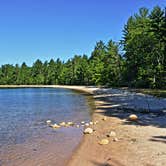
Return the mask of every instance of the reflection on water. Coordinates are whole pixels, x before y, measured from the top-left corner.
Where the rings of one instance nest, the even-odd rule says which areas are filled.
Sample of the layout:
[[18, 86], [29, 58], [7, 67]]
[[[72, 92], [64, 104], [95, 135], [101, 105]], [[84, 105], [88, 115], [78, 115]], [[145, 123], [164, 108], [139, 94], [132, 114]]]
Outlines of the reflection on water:
[[[74, 127], [66, 128], [62, 128], [56, 131], [46, 126], [45, 121], [50, 118], [52, 121], [57, 123], [63, 121], [70, 121], [79, 122], [83, 120], [90, 121], [90, 114], [91, 110], [89, 97], [80, 94], [73, 91], [64, 89], [46, 88], [19, 88], [17, 89], [0, 89], [0, 158], [1, 164], [6, 163], [9, 165], [14, 165], [14, 163], [25, 162], [39, 164], [41, 163], [41, 158], [44, 150], [49, 150], [50, 154], [54, 159], [56, 163], [62, 163], [62, 160], [68, 156], [78, 144], [81, 138], [82, 134], [82, 129], [78, 129]], [[55, 160], [55, 155], [51, 155], [51, 153], [56, 154], [57, 152], [59, 156]], [[53, 148], [52, 145], [56, 146], [61, 145], [61, 148]], [[13, 155], [14, 153], [17, 154], [15, 158]], [[32, 152], [36, 152], [32, 156]], [[52, 160], [51, 158], [48, 162]], [[39, 154], [36, 156], [34, 155]]]

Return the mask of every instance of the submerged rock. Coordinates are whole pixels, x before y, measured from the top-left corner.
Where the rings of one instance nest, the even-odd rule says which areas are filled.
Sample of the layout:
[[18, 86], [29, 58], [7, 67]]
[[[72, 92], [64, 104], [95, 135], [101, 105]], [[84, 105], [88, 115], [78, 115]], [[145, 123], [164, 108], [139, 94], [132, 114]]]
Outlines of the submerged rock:
[[93, 129], [91, 128], [87, 128], [84, 130], [84, 134], [89, 134], [93, 133]]
[[107, 139], [103, 139], [99, 141], [100, 146], [101, 145], [105, 145], [109, 143], [109, 140]]
[[56, 124], [50, 125], [50, 126], [55, 129], [58, 128], [62, 127], [60, 126], [59, 125], [55, 123]]
[[66, 123], [64, 122], [59, 123], [60, 126], [66, 126]]
[[67, 125], [72, 126], [74, 125], [74, 122], [67, 122]]
[[132, 121], [137, 121], [138, 119], [137, 115], [133, 114], [132, 113], [129, 117], [129, 120]]
[[46, 122], [49, 126], [50, 125], [52, 121], [51, 120], [47, 120]]

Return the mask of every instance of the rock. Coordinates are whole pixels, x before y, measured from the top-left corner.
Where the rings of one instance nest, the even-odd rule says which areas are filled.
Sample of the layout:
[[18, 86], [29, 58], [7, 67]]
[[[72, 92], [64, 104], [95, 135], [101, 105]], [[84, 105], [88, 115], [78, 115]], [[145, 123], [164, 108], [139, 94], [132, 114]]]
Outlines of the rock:
[[112, 131], [108, 134], [106, 135], [109, 137], [115, 137], [116, 135], [117, 134], [113, 131]]
[[66, 126], [66, 123], [64, 122], [59, 123], [60, 126]]
[[74, 124], [74, 122], [67, 122], [68, 125], [73, 126]]
[[132, 113], [129, 117], [129, 120], [132, 121], [137, 121], [138, 119], [137, 115], [133, 114]]
[[98, 124], [98, 121], [95, 121], [94, 123], [95, 125]]
[[82, 120], [81, 124], [85, 124], [84, 120], [83, 122]]
[[57, 124], [54, 124], [50, 126], [55, 129], [55, 128], [59, 128], [61, 127]]
[[51, 120], [47, 120], [46, 122], [48, 125], [51, 124], [52, 121]]
[[107, 119], [107, 117], [103, 117], [103, 119], [101, 120], [106, 121]]
[[87, 128], [84, 130], [84, 134], [89, 134], [93, 133], [93, 129], [91, 128]]
[[101, 145], [105, 145], [109, 143], [109, 140], [107, 139], [103, 139], [99, 141], [100, 146]]
[[78, 128], [81, 126], [77, 125], [75, 126]]
[[132, 142], [136, 142], [138, 140], [136, 138], [132, 138], [131, 140]]
[[119, 141], [118, 138], [114, 138], [113, 141], [115, 142]]
[[93, 125], [93, 122], [88, 123], [91, 125]]
[[66, 123], [64, 127], [70, 127], [72, 125], [67, 124]]
[[86, 123], [85, 126], [89, 126], [89, 123]]

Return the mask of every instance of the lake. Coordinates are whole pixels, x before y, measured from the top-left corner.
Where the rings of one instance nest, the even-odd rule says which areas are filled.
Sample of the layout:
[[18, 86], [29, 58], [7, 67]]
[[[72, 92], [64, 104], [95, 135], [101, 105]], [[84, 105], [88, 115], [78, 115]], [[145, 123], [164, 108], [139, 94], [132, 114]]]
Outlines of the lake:
[[64, 165], [71, 156], [73, 152], [79, 144], [82, 138], [83, 127], [78, 128], [74, 127], [63, 127], [59, 129], [53, 129], [46, 124], [46, 120], [50, 119], [52, 122], [57, 123], [64, 121], [72, 121], [76, 123], [80, 123], [82, 121], [90, 121], [92, 109], [93, 102], [92, 97], [78, 92], [66, 89], [56, 88], [10, 88], [8, 89], [0, 89], [0, 165], [8, 166], [29, 165], [34, 166], [38, 165], [42, 166], [49, 165], [57, 165], [59, 166]]

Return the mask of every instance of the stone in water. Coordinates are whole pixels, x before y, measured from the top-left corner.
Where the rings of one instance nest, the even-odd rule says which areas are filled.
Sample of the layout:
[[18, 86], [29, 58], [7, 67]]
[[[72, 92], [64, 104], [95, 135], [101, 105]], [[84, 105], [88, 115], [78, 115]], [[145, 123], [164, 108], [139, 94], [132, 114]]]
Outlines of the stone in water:
[[67, 124], [71, 126], [75, 124], [72, 122], [67, 122]]
[[64, 122], [59, 123], [60, 126], [66, 126], [66, 123]]
[[46, 122], [47, 124], [51, 124], [52, 121], [51, 120], [47, 120]]
[[60, 126], [56, 124], [54, 124], [50, 126], [55, 129], [56, 128], [60, 128]]

